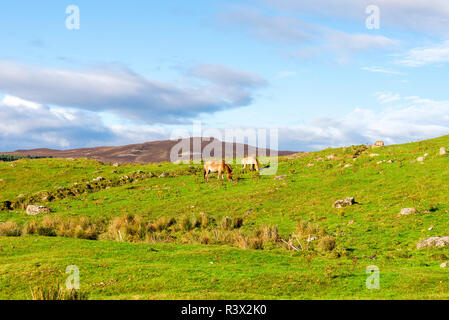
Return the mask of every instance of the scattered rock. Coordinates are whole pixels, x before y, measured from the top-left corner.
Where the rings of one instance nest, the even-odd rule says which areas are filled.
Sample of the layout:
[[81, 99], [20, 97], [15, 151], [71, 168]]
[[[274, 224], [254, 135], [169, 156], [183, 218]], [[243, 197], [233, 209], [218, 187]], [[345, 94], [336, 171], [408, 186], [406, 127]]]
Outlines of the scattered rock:
[[283, 180], [287, 178], [289, 176], [285, 175], [279, 175], [281, 176], [277, 176], [273, 179], [276, 180]]
[[16, 197], [21, 198], [25, 197], [25, 194], [20, 194]]
[[425, 152], [424, 157], [426, 157], [430, 154], [426, 153]]
[[10, 167], [13, 168], [15, 167], [15, 164], [10, 164]]
[[348, 223], [348, 225], [351, 225], [355, 223], [355, 221], [354, 220], [350, 220]]
[[337, 200], [333, 205], [334, 208], [341, 208], [355, 204], [355, 200], [354, 197], [349, 197], [343, 200]]
[[384, 141], [376, 141], [374, 145], [372, 146], [375, 148], [382, 147], [386, 146], [385, 145]]
[[333, 154], [330, 155], [326, 157], [328, 158], [327, 159], [329, 160], [333, 160], [337, 157]]
[[373, 153], [368, 156], [372, 157], [377, 157], [380, 155], [378, 154]]
[[160, 178], [164, 178], [169, 176], [169, 174], [165, 172], [163, 173], [158, 177]]
[[408, 215], [417, 213], [417, 210], [414, 208], [403, 208], [400, 213], [400, 215]]
[[316, 157], [315, 160], [319, 162], [321, 162], [325, 160], [321, 157]]
[[343, 167], [346, 168], [354, 166], [351, 164], [347, 164]]
[[312, 163], [310, 163], [306, 166], [309, 167], [313, 167], [316, 165]]
[[425, 158], [423, 157], [418, 157], [417, 160], [419, 162], [424, 162]]
[[417, 243], [417, 249], [433, 247], [438, 247], [436, 248], [444, 247], [449, 245], [449, 236], [445, 236], [441, 237], [431, 237], [423, 239]]
[[390, 163], [393, 163], [393, 160], [389, 160], [386, 162]]
[[441, 268], [445, 268], [449, 267], [449, 263], [447, 262], [445, 262], [440, 265]]
[[118, 163], [114, 163], [113, 165], [114, 167], [118, 167], [121, 165]]
[[95, 181], [102, 181], [106, 179], [104, 178], [100, 176], [92, 180]]
[[447, 149], [445, 147], [441, 147], [440, 150], [440, 155], [447, 155]]
[[50, 213], [50, 210], [47, 208], [43, 206], [41, 206], [29, 205], [28, 207], [27, 205], [26, 214], [34, 216], [40, 214], [46, 214]]

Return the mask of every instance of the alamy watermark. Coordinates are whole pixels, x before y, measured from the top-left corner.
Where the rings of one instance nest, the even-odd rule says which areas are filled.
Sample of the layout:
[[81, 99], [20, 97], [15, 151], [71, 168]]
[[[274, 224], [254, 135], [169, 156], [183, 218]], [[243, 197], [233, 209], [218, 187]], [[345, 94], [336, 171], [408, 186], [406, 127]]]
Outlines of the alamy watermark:
[[70, 30], [79, 30], [80, 28], [80, 10], [78, 6], [76, 5], [68, 5], [66, 9], [66, 15], [67, 15], [65, 23], [67, 29]]
[[[210, 129], [202, 130], [202, 126], [200, 121], [193, 121], [193, 134], [183, 129], [177, 129], [172, 132], [170, 140], [181, 140], [171, 149], [170, 156], [171, 163], [186, 163], [201, 164], [202, 162], [210, 160], [220, 160], [224, 159], [227, 163], [234, 163], [235, 160], [247, 156], [257, 156], [262, 166], [261, 175], [275, 175], [278, 168], [278, 129], [274, 128], [256, 129], [252, 128], [248, 129], [240, 129], [230, 128], [222, 130], [216, 129]], [[245, 144], [249, 145], [245, 151]], [[185, 138], [191, 136], [195, 138]], [[205, 141], [205, 146], [202, 145]]]
[[366, 11], [365, 11], [368, 16], [365, 23], [367, 29], [372, 30], [376, 30], [380, 29], [380, 9], [378, 6], [374, 5], [370, 5], [366, 7]]
[[369, 291], [370, 290], [376, 289], [376, 290], [380, 289], [380, 271], [378, 267], [374, 265], [373, 265], [366, 267], [366, 273], [371, 275], [366, 279], [366, 287]]
[[71, 274], [67, 277], [66, 282], [66, 289], [71, 290], [79, 290], [80, 288], [80, 272], [79, 267], [74, 265], [67, 266], [66, 273], [67, 274]]

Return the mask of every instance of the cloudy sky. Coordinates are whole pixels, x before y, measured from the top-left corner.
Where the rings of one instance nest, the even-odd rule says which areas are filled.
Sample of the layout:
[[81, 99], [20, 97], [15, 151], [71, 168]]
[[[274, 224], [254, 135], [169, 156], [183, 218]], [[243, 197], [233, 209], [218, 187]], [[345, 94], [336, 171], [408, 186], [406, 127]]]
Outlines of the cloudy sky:
[[[0, 151], [45, 147], [68, 148], [135, 143], [170, 138], [175, 129], [190, 130], [193, 121], [201, 121], [203, 129], [248, 128], [279, 128], [279, 149], [310, 150], [384, 140], [390, 144], [407, 142], [449, 134], [449, 94], [447, 77], [449, 69], [449, 2], [445, 0], [331, 0], [163, 1], [130, 0], [126, 1], [48, 0], [44, 1], [14, 0], [0, 3]], [[77, 5], [80, 11], [80, 30], [71, 30], [66, 27], [68, 5]], [[366, 22], [370, 15], [366, 8], [376, 5], [380, 13], [380, 29], [367, 28]]]

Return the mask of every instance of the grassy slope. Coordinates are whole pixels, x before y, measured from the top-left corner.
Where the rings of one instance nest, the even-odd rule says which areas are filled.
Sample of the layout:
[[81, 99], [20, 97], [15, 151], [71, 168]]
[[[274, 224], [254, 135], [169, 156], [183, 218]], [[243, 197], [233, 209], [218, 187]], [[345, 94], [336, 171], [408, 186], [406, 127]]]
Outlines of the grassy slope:
[[[438, 267], [449, 258], [448, 249], [416, 250], [416, 242], [423, 237], [449, 234], [448, 158], [438, 155], [439, 147], [449, 145], [449, 136], [427, 141], [372, 150], [353, 161], [350, 150], [327, 150], [280, 163], [279, 174], [289, 175], [285, 181], [275, 181], [272, 176], [256, 178], [236, 172], [240, 179], [232, 183], [211, 182], [204, 185], [201, 175], [170, 178], [156, 178], [48, 204], [57, 215], [108, 217], [132, 213], [150, 217], [188, 215], [197, 216], [200, 211], [218, 217], [227, 215], [245, 217], [244, 230], [252, 230], [257, 226], [266, 224], [279, 226], [282, 236], [293, 232], [298, 218], [317, 223], [336, 235], [338, 246], [347, 250], [347, 254], [340, 258], [314, 256], [308, 265], [303, 254], [284, 251], [278, 249], [259, 251], [217, 246], [135, 244], [36, 237], [0, 238], [0, 298], [26, 298], [31, 286], [54, 283], [65, 278], [65, 266], [73, 264], [78, 265], [82, 273], [82, 283], [92, 298], [269, 298], [444, 298], [449, 286], [446, 270]], [[18, 195], [92, 179], [99, 175], [107, 177], [115, 168], [84, 160], [20, 160], [13, 169], [9, 163], [0, 163], [0, 199], [9, 199]], [[381, 290], [365, 290], [365, 267], [374, 264], [381, 270]], [[128, 166], [117, 169], [120, 175], [132, 171], [173, 170], [175, 165], [165, 164], [160, 166]], [[360, 204], [342, 210], [332, 209], [332, 202], [353, 195]], [[30, 219], [24, 212], [0, 212], [0, 221], [13, 220], [22, 223]], [[417, 207], [419, 214], [399, 218], [398, 213], [403, 207]], [[325, 157], [330, 154], [337, 154], [337, 160], [314, 161], [316, 156]], [[429, 156], [423, 164], [412, 161], [427, 152]], [[110, 280], [117, 280], [104, 287], [95, 285]], [[391, 160], [395, 162], [376, 164], [381, 160]], [[379, 157], [369, 157], [369, 153], [378, 153]], [[348, 168], [342, 168], [347, 163], [353, 164]], [[375, 254], [376, 260], [368, 259]]]

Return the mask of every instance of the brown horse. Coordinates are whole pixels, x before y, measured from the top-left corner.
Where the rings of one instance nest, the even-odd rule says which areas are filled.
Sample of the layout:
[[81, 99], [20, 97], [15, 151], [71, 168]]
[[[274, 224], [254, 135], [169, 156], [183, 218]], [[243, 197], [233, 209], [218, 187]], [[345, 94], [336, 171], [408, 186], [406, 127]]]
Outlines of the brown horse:
[[242, 159], [243, 171], [244, 172], [246, 172], [246, 169], [249, 164], [250, 168], [250, 171], [256, 170], [254, 171], [260, 171], [260, 166], [259, 162], [257, 158], [253, 156], [249, 156]]
[[205, 181], [209, 181], [209, 173], [213, 173], [218, 172], [218, 177], [216, 178], [220, 179], [220, 175], [223, 180], [224, 180], [224, 171], [226, 171], [226, 173], [228, 181], [232, 181], [232, 171], [231, 167], [222, 160], [222, 162], [214, 162], [210, 161], [205, 163], [204, 166], [204, 177]]

